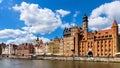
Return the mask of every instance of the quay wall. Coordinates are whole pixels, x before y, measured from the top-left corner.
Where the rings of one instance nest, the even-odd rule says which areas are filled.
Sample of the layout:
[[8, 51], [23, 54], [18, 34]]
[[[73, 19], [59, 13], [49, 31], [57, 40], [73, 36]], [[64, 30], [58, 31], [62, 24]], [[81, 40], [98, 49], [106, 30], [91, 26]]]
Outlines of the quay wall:
[[86, 61], [90, 62], [88, 61], [93, 62], [120, 62], [120, 56], [119, 58], [115, 57], [109, 58], [104, 57], [106, 58], [102, 57], [65, 57], [51, 56], [33, 56], [35, 57], [31, 56], [11, 56], [7, 58], [14, 59], [29, 59], [42, 60], [61, 60], [68, 61], [66, 60], [79, 61]]
[[120, 62], [120, 58], [110, 58], [96, 57], [42, 57], [44, 58], [38, 57], [37, 59], [51, 60], [65, 60], [66, 62], [66, 60], [79, 61], [84, 61], [97, 62]]

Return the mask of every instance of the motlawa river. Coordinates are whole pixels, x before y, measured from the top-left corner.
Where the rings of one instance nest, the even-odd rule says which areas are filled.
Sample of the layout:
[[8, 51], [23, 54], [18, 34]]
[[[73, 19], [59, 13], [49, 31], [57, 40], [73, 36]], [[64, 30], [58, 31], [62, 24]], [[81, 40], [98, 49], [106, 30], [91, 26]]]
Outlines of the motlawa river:
[[120, 68], [120, 63], [116, 63], [102, 62], [90, 62], [76, 61], [65, 61], [51, 60], [25, 60], [21, 59], [23, 60], [19, 59], [0, 59], [0, 68]]

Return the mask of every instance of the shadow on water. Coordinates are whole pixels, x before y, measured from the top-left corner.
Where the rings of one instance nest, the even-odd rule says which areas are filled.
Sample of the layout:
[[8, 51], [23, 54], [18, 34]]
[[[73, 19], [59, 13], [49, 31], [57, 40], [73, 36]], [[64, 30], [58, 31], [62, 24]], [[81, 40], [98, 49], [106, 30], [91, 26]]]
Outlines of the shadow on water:
[[120, 67], [119, 63], [113, 63], [99, 62], [88, 62], [74, 61], [65, 61], [51, 60], [24, 60], [20, 59], [22, 60], [14, 59], [1, 59], [0, 62], [0, 68], [120, 68]]

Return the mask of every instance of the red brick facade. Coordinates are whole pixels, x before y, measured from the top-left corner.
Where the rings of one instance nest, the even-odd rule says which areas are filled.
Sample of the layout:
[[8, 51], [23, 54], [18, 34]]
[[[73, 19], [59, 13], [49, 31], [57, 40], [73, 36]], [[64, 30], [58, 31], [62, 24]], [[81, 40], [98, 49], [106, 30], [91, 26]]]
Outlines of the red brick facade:
[[28, 55], [33, 55], [34, 53], [34, 46], [32, 44], [28, 43], [24, 44], [20, 44], [17, 49], [16, 54], [19, 55], [23, 55], [21, 56]]
[[70, 28], [65, 28], [63, 33], [64, 39], [64, 56], [70, 56], [74, 55], [79, 56], [88, 56], [90, 54], [93, 56], [98, 56], [102, 57], [115, 56], [118, 51], [118, 25], [115, 19], [110, 29], [103, 30], [91, 32], [88, 31], [88, 22], [87, 18], [88, 19], [86, 15], [83, 18], [83, 25], [81, 26], [73, 26]]

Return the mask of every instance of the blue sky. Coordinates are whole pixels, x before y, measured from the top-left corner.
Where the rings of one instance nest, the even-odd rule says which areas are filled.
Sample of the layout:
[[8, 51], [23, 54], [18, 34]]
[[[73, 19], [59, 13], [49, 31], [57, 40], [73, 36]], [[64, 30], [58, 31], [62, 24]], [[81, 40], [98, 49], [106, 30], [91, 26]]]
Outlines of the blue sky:
[[10, 43], [14, 43], [18, 44], [23, 43], [30, 42], [34, 41], [37, 36], [45, 42], [49, 41], [50, 39], [54, 39], [57, 35], [60, 39], [62, 37], [62, 33], [65, 27], [69, 27], [74, 24], [79, 26], [82, 25], [82, 18], [84, 14], [87, 14], [89, 18], [89, 29], [95, 31], [93, 30], [98, 30], [110, 28], [112, 23], [114, 19], [116, 19], [120, 27], [120, 1], [118, 0], [0, 0], [0, 42]]

